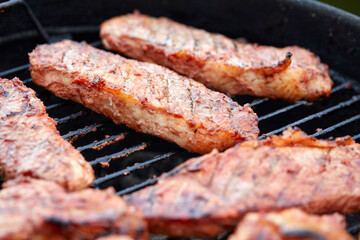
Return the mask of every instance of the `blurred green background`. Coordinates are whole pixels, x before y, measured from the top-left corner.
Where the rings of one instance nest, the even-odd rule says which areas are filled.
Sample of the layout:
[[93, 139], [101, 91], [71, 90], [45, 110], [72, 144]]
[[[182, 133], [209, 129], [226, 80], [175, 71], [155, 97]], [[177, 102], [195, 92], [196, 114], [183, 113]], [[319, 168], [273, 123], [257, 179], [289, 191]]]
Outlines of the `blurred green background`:
[[320, 1], [336, 7], [340, 8], [349, 12], [357, 15], [360, 16], [360, 0], [320, 0]]

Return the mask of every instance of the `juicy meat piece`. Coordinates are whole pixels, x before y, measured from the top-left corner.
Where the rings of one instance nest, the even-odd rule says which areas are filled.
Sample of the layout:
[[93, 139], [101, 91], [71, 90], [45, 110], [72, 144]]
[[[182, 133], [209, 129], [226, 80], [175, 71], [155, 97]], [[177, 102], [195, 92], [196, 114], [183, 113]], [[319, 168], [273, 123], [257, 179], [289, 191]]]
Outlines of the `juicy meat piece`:
[[208, 153], [214, 148], [223, 150], [245, 140], [257, 139], [259, 131], [257, 124], [257, 116], [248, 105], [242, 107], [225, 95], [208, 89], [203, 85], [156, 64], [146, 63], [125, 59], [120, 56], [94, 48], [87, 44], [66, 40], [54, 44], [38, 46], [30, 55], [31, 73], [35, 83], [40, 85], [53, 92], [58, 96], [71, 99], [84, 105], [96, 112], [104, 114], [118, 124], [124, 124], [137, 131], [154, 135], [176, 143], [187, 150], [200, 153]]
[[23, 85], [19, 79], [15, 78], [11, 80], [0, 78], [0, 177], [4, 180], [14, 179], [19, 176], [29, 176], [56, 182], [71, 191], [85, 188], [89, 186], [94, 179], [94, 173], [92, 167], [74, 147], [60, 136], [56, 128], [56, 122], [47, 115], [45, 107], [41, 101], [35, 96], [35, 92]]
[[111, 187], [105, 190], [86, 189], [75, 192], [66, 192], [64, 188], [57, 184], [52, 182], [42, 180], [26, 178], [21, 178], [16, 180], [12, 180], [5, 183], [5, 188], [0, 191], [0, 239], [94, 239], [101, 236], [116, 234], [119, 235], [127, 235], [134, 239], [148, 239], [147, 228], [140, 212], [133, 207], [126, 205], [122, 198], [117, 195]]
[[298, 209], [290, 209], [279, 212], [263, 213], [251, 213], [247, 214], [237, 227], [235, 233], [230, 236], [229, 240], [290, 240], [322, 239], [333, 240], [354, 240], [345, 230], [345, 218], [339, 214], [336, 214], [319, 216], [308, 214]]
[[113, 18], [101, 24], [101, 36], [104, 46], [109, 49], [117, 51], [135, 59], [152, 62], [168, 67], [184, 75], [192, 78], [204, 84], [210, 88], [229, 94], [247, 94], [294, 101], [301, 99], [315, 100], [322, 96], [330, 96], [332, 82], [328, 74], [328, 66], [321, 63], [318, 57], [311, 52], [297, 46], [281, 48], [253, 44], [241, 43], [219, 34], [214, 34], [178, 23], [166, 18], [155, 18], [135, 13]]
[[265, 140], [245, 142], [222, 153], [216, 151], [200, 157], [191, 159], [182, 164], [169, 173], [162, 176], [156, 185], [151, 186], [127, 196], [127, 202], [131, 205], [137, 206], [142, 210], [152, 232], [181, 237], [211, 237], [232, 229], [246, 212], [261, 211], [275, 211], [292, 207], [298, 207], [311, 213], [327, 213], [337, 211], [347, 214], [358, 212], [360, 208], [360, 144], [355, 143], [350, 137], [339, 138], [333, 141], [327, 140], [318, 140], [305, 134], [299, 130], [288, 129], [282, 136], [273, 136]]

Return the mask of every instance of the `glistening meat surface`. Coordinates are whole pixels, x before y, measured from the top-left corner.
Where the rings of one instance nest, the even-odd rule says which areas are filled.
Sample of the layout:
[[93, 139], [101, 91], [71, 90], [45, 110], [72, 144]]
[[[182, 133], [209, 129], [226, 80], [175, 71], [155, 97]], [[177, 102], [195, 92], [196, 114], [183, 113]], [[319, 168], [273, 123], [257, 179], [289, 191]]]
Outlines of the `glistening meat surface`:
[[300, 130], [287, 129], [282, 136], [273, 136], [265, 140], [245, 142], [222, 153], [215, 151], [201, 157], [190, 159], [159, 179], [158, 183], [127, 196], [126, 200], [130, 204], [138, 207], [142, 210], [152, 232], [170, 235], [175, 237], [211, 237], [234, 228], [238, 221], [248, 212], [261, 211], [275, 211], [292, 207], [298, 207], [308, 212], [315, 213], [327, 213], [336, 211], [347, 214], [359, 212], [360, 208], [360, 145], [354, 142], [350, 137], [339, 138], [335, 140], [318, 140], [305, 134]]
[[192, 78], [213, 89], [230, 94], [247, 94], [282, 99], [290, 101], [296, 101], [300, 99], [315, 100], [322, 96], [330, 96], [332, 82], [328, 74], [328, 67], [320, 62], [319, 58], [311, 52], [297, 46], [281, 48], [253, 44], [241, 43], [219, 34], [214, 34], [178, 23], [166, 18], [156, 18], [136, 13], [112, 18], [101, 25], [101, 37], [105, 47], [136, 59], [152, 62], [168, 67], [184, 75]]
[[208, 89], [203, 85], [163, 67], [153, 64], [129, 60], [117, 55], [97, 49], [85, 43], [79, 43], [67, 40], [53, 44], [39, 46], [30, 54], [31, 74], [35, 82], [53, 92], [58, 96], [76, 101], [97, 112], [105, 115], [118, 124], [124, 124], [137, 131], [154, 135], [176, 143], [187, 150], [200, 153], [210, 152], [214, 148], [223, 150], [245, 140], [257, 139], [259, 131], [257, 124], [257, 116], [248, 105], [242, 107], [225, 95]]
[[11, 80], [0, 78], [0, 175], [2, 179], [6, 181], [21, 176], [29, 176], [56, 182], [71, 191], [89, 187], [94, 179], [94, 173], [91, 166], [73, 146], [62, 138], [56, 128], [56, 123], [53, 119], [49, 117], [43, 104], [35, 95], [34, 91], [26, 87], [19, 79], [15, 78]]

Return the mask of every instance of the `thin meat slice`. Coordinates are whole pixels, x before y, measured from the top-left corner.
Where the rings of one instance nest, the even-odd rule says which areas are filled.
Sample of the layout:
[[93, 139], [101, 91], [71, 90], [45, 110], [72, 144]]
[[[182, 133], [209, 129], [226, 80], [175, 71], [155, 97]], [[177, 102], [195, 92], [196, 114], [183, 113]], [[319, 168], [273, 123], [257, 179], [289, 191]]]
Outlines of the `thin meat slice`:
[[339, 240], [339, 239], [346, 240], [353, 240], [352, 236], [345, 231], [345, 218], [339, 214], [325, 215], [320, 216], [308, 214], [301, 210], [297, 209], [288, 209], [280, 212], [262, 213], [248, 213], [238, 225], [235, 232], [227, 239], [232, 240], [254, 240], [258, 239], [267, 240], [297, 240], [316, 239]]
[[225, 95], [208, 89], [203, 85], [158, 65], [126, 59], [114, 54], [97, 49], [85, 43], [79, 43], [68, 40], [48, 45], [40, 45], [30, 54], [31, 72], [34, 82], [46, 88], [61, 97], [71, 99], [82, 104], [96, 112], [104, 114], [118, 124], [124, 124], [137, 131], [154, 135], [176, 143], [187, 150], [200, 153], [210, 152], [214, 148], [223, 150], [245, 140], [257, 139], [259, 131], [257, 124], [257, 116], [248, 105], [242, 107]]
[[128, 203], [140, 208], [149, 224], [151, 232], [179, 237], [211, 237], [233, 229], [240, 219], [248, 212], [261, 211], [275, 211], [292, 207], [297, 207], [311, 213], [328, 213], [336, 211], [347, 214], [359, 212], [360, 208], [360, 144], [355, 143], [350, 137], [338, 138], [334, 140], [318, 140], [305, 134], [300, 130], [287, 129], [282, 136], [272, 136], [265, 140], [244, 142], [222, 153], [215, 151], [201, 157], [191, 159], [161, 177], [156, 185], [145, 188], [126, 197]]
[[99, 237], [109, 236], [122, 235], [124, 239], [133, 239], [144, 240], [148, 239], [147, 227], [140, 212], [133, 207], [127, 205], [122, 198], [116, 195], [114, 189], [110, 188], [103, 190], [87, 189], [74, 192], [66, 192], [64, 188], [55, 183], [47, 181], [23, 177], [6, 182], [4, 188], [0, 192], [0, 239], [70, 239], [74, 240], [79, 239], [95, 239]]
[[291, 101], [302, 99], [313, 101], [322, 96], [330, 96], [332, 82], [328, 74], [328, 66], [321, 63], [318, 57], [310, 51], [296, 46], [281, 48], [277, 48], [269, 46], [260, 46], [256, 44], [240, 43], [219, 34], [214, 34], [178, 23], [166, 18], [155, 18], [137, 13], [112, 18], [102, 24], [100, 33], [104, 46], [108, 49], [116, 51], [136, 59], [156, 63], [170, 68], [184, 75], [192, 78], [204, 84], [210, 88], [232, 95], [237, 94], [247, 94]]
[[74, 147], [60, 136], [56, 128], [56, 123], [53, 119], [49, 117], [43, 104], [35, 95], [34, 91], [28, 88], [17, 78], [10, 80], [0, 78], [0, 177], [6, 181], [21, 176], [30, 176], [34, 178], [43, 179], [56, 182], [71, 191], [85, 188], [91, 185], [94, 178], [94, 173], [92, 167]]

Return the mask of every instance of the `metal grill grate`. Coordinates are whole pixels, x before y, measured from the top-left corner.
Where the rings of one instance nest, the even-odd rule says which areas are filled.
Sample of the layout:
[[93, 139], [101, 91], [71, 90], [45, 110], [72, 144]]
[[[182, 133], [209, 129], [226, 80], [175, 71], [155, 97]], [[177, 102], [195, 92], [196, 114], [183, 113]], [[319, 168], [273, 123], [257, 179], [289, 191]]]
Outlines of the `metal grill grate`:
[[[155, 137], [138, 133], [124, 126], [117, 126], [105, 117], [91, 111], [76, 103], [58, 98], [44, 89], [33, 84], [28, 68], [30, 64], [23, 64], [0, 72], [0, 76], [9, 78], [18, 77], [22, 79], [25, 84], [36, 91], [39, 98], [43, 101], [50, 116], [58, 122], [58, 128], [62, 136], [73, 144], [93, 166], [96, 176], [93, 187], [102, 188], [114, 186], [120, 196], [155, 183], [159, 175], [170, 170], [187, 159], [198, 155], [186, 151], [173, 144]], [[360, 138], [360, 115], [358, 109], [360, 109], [360, 87], [357, 82], [331, 69], [330, 74], [335, 83], [330, 99], [325, 99], [312, 103], [305, 101], [299, 101], [295, 103], [289, 103], [279, 100], [241, 96], [234, 98], [241, 104], [251, 102], [251, 106], [259, 117], [259, 127], [263, 138], [267, 135], [280, 133], [288, 127], [299, 127], [309, 134], [322, 138], [337, 137], [345, 135], [350, 135], [359, 142]], [[24, 5], [43, 40], [48, 42], [52, 39], [59, 40], [61, 36], [49, 37], [28, 6], [24, 1], [10, 1], [5, 4], [0, 4], [0, 9], [20, 4]], [[52, 28], [53, 32], [62, 33], [64, 37], [71, 37], [73, 32], [83, 32], [87, 33], [92, 37], [74, 38], [74, 40], [92, 40], [99, 29], [92, 27], [80, 26], [76, 28]], [[348, 216], [349, 222], [349, 232], [356, 233], [359, 229], [359, 219], [353, 216]], [[90, 44], [96, 47], [101, 47], [101, 41], [97, 39]]]

